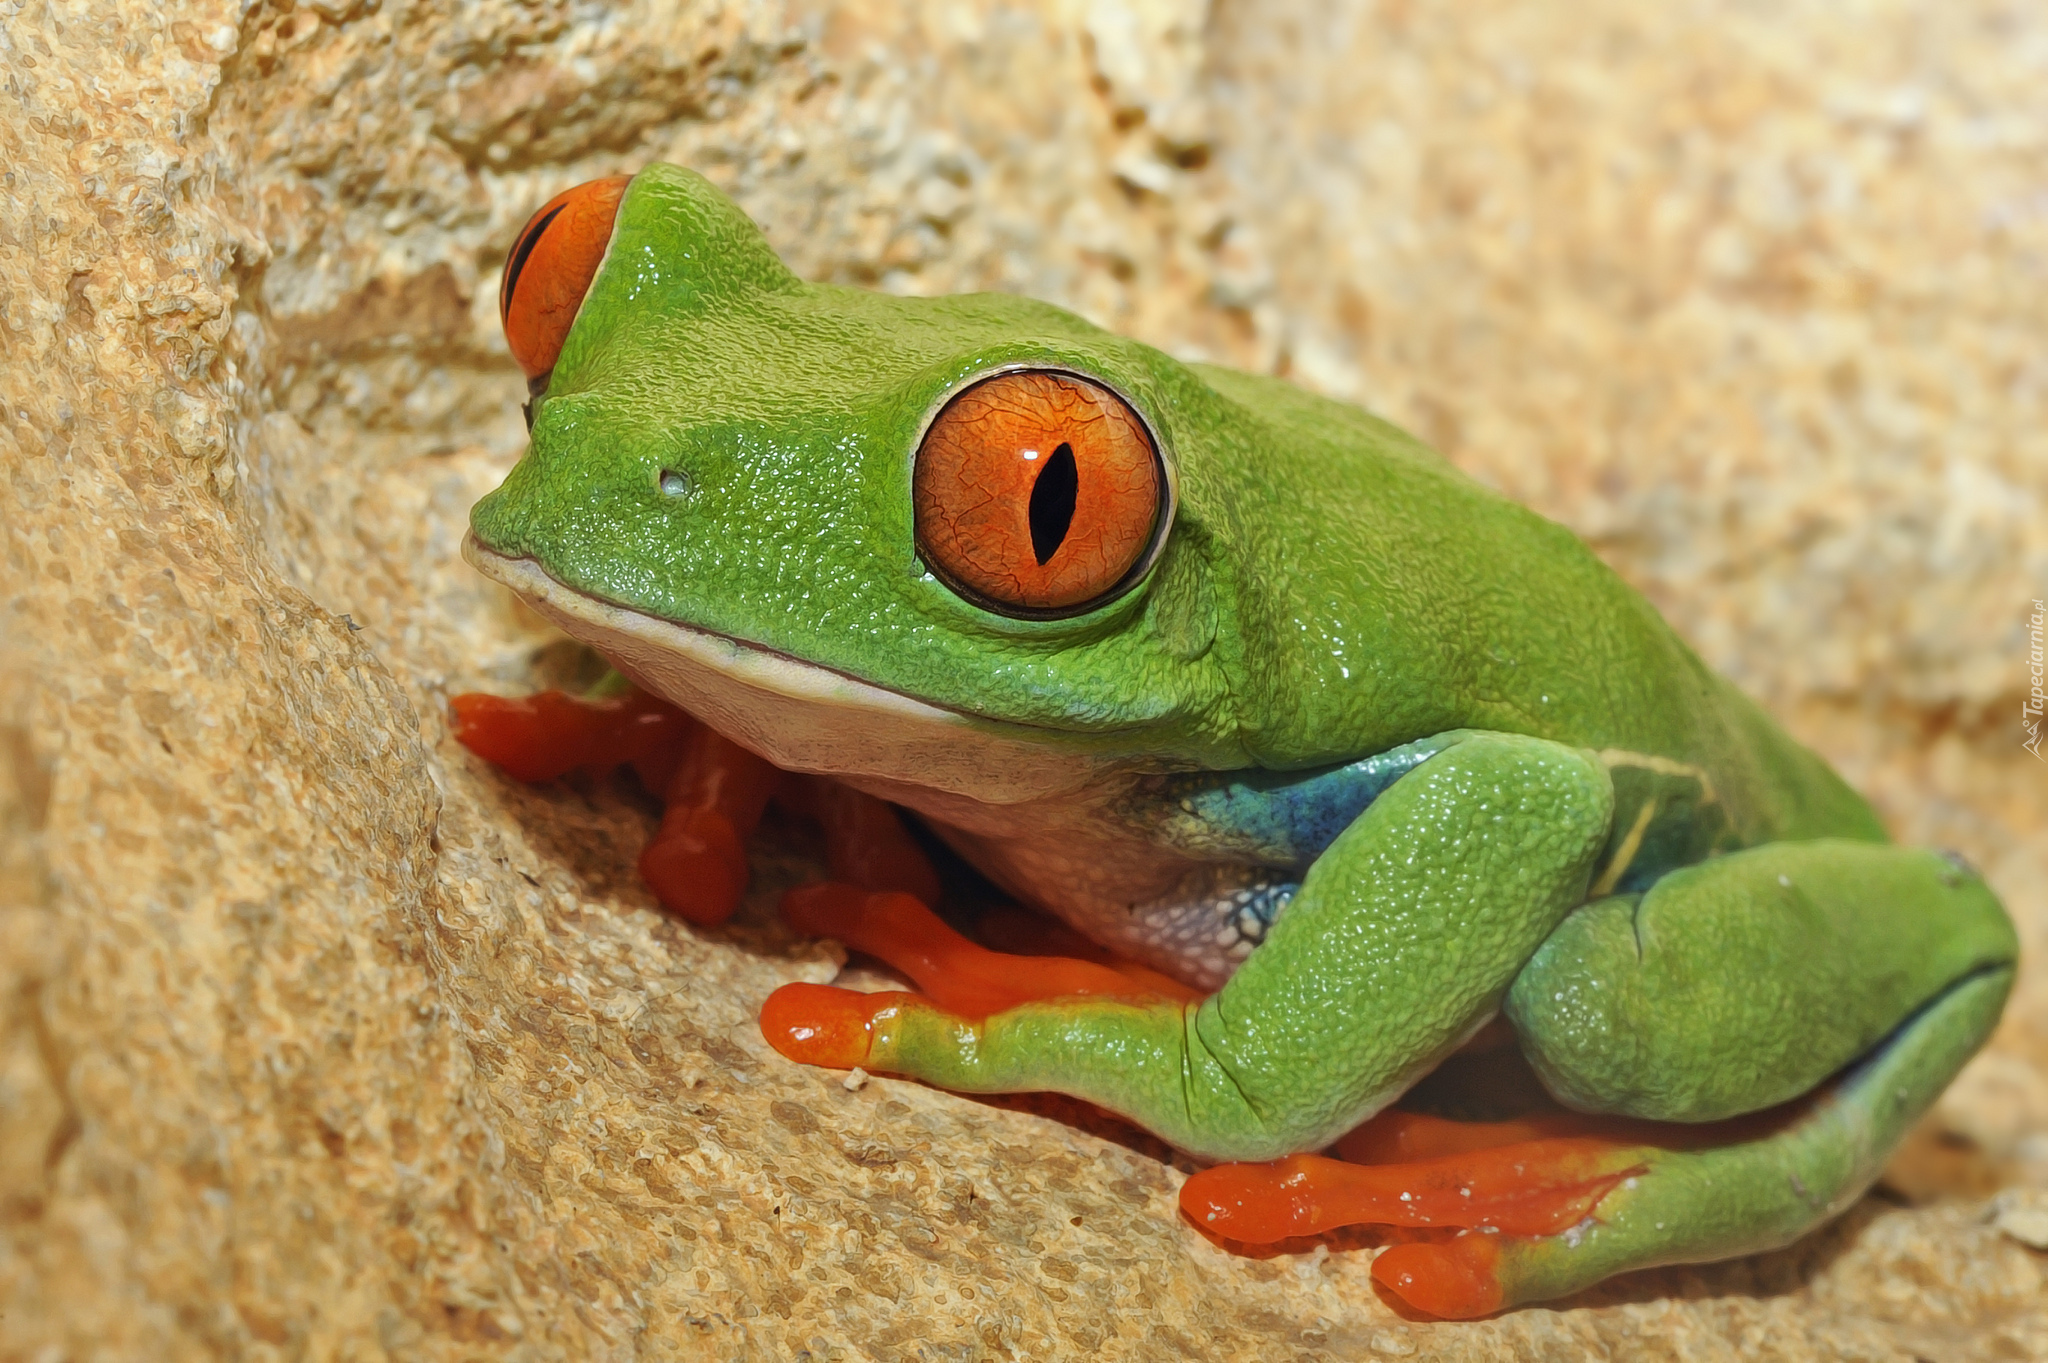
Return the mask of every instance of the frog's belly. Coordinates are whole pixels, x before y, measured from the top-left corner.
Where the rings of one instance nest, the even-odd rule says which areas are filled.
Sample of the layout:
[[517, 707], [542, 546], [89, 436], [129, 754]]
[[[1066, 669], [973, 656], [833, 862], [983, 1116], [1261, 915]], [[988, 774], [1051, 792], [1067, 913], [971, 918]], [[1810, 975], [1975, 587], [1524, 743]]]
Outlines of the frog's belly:
[[1058, 916], [1086, 936], [1116, 952], [1205, 990], [1218, 989], [1261, 941], [1298, 886], [1282, 872], [1223, 863], [1176, 860], [1166, 875], [1131, 876], [1115, 863], [1116, 849], [1082, 844], [992, 842], [935, 823], [935, 831], [993, 881], [1035, 907]]
[[1124, 831], [1102, 802], [1049, 801], [997, 806], [891, 782], [855, 781], [865, 791], [919, 811], [929, 827], [992, 881], [1030, 906], [1058, 917], [1093, 941], [1199, 988], [1218, 989], [1259, 943], [1297, 887], [1289, 872], [1225, 862], [1197, 860]]

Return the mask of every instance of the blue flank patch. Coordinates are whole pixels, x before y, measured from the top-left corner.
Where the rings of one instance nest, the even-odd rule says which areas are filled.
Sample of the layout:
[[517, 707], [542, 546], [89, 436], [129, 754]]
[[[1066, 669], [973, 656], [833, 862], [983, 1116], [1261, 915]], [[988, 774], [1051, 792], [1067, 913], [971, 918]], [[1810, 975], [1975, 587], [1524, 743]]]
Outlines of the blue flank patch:
[[1433, 755], [1455, 744], [1464, 734], [1454, 731], [1424, 738], [1345, 765], [1306, 772], [1254, 770], [1165, 776], [1144, 793], [1153, 813], [1154, 839], [1200, 859], [1238, 861], [1303, 872], [1392, 783]]

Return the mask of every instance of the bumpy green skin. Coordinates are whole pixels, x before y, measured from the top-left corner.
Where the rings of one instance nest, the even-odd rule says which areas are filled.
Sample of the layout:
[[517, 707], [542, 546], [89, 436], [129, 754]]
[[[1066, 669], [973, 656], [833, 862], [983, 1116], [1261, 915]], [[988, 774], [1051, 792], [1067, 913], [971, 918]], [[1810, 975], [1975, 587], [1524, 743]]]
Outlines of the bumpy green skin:
[[1547, 1088], [1565, 1104], [1586, 1110], [1681, 1122], [1715, 1121], [1795, 1098], [1883, 1039], [1904, 1017], [1958, 979], [2013, 961], [2017, 945], [2010, 923], [1981, 880], [1932, 852], [1833, 840], [1760, 846], [1667, 874], [1647, 894], [1610, 897], [1584, 906], [1543, 944], [1516, 981], [1505, 1007]]
[[[627, 191], [611, 246], [534, 416], [532, 452], [472, 516], [479, 542], [600, 600], [753, 643], [1063, 748], [1112, 752], [1164, 770], [1313, 769], [1440, 734], [1444, 747], [1394, 783], [1320, 857], [1271, 935], [1220, 992], [1194, 1009], [1077, 1002], [1028, 1006], [972, 1026], [912, 1009], [879, 1026], [876, 1064], [963, 1090], [1060, 1089], [1130, 1114], [1182, 1147], [1213, 1158], [1258, 1159], [1318, 1147], [1389, 1101], [1506, 1001], [1531, 1062], [1561, 1099], [1580, 1108], [1694, 1120], [1757, 1109], [1803, 1091], [1860, 1054], [1874, 1057], [1798, 1126], [1769, 1142], [1664, 1155], [1575, 1239], [1511, 1247], [1502, 1271], [1511, 1301], [1555, 1294], [1631, 1265], [1725, 1255], [1784, 1241], [1840, 1207], [1995, 1022], [2016, 953], [2010, 926], [1981, 883], [1936, 858], [1886, 847], [1875, 817], [1826, 767], [1697, 661], [1648, 606], [1567, 532], [1479, 487], [1392, 426], [1275, 381], [1180, 362], [1043, 304], [994, 295], [912, 300], [799, 282], [734, 206], [693, 173], [655, 165]], [[1061, 621], [1014, 621], [969, 605], [916, 562], [909, 478], [921, 423], [950, 393], [994, 367], [1022, 362], [1085, 371], [1118, 388], [1150, 421], [1178, 478], [1179, 510], [1162, 558], [1139, 588], [1089, 615]], [[689, 479], [689, 497], [663, 495], [664, 470]]]
[[[751, 642], [965, 713], [1043, 727], [1051, 740], [1128, 744], [1205, 769], [1302, 768], [1359, 757], [1449, 729], [1485, 729], [1655, 755], [1708, 769], [1745, 845], [1782, 837], [1883, 836], [1865, 807], [1827, 769], [1694, 658], [1647, 605], [1567, 531], [1489, 492], [1387, 423], [1273, 380], [1186, 364], [1034, 301], [993, 294], [918, 300], [799, 282], [736, 207], [693, 173], [657, 164], [632, 182], [609, 250], [535, 413], [530, 454], [472, 514], [478, 538], [501, 553], [535, 558], [556, 578], [595, 597]], [[1095, 373], [1132, 399], [1153, 425], [1177, 470], [1180, 510], [1166, 551], [1144, 587], [1080, 619], [1018, 622], [971, 606], [916, 565], [909, 480], [912, 452], [924, 417], [965, 380], [1012, 361]], [[688, 499], [662, 495], [660, 471], [682, 471], [697, 489]]]

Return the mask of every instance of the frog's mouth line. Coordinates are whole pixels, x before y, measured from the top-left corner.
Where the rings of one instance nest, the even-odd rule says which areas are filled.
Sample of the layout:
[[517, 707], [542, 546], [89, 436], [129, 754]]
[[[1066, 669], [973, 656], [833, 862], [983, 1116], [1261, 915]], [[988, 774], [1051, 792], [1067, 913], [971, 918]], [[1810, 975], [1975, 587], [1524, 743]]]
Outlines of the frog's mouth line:
[[484, 546], [471, 531], [462, 542], [463, 557], [481, 573], [511, 590], [562, 630], [601, 653], [639, 686], [669, 700], [785, 769], [834, 775], [918, 808], [925, 804], [908, 793], [926, 789], [1000, 805], [1053, 796], [1084, 788], [1130, 758], [1078, 749], [1073, 735], [952, 711], [765, 648], [605, 602], [560, 582], [531, 559], [506, 556]]
[[462, 544], [463, 557], [486, 576], [505, 585], [573, 635], [584, 624], [647, 638], [662, 648], [698, 658], [735, 679], [788, 697], [891, 711], [927, 723], [964, 724], [977, 718], [944, 709], [780, 652], [714, 632], [669, 621], [608, 602], [575, 589], [548, 574], [534, 559], [504, 556], [482, 545], [471, 531]]

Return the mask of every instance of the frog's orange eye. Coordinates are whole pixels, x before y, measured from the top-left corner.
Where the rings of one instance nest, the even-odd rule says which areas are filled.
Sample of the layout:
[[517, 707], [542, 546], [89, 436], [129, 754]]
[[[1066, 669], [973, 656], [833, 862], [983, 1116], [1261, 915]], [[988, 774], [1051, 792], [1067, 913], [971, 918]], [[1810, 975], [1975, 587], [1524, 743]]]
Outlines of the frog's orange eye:
[[631, 177], [617, 176], [588, 182], [558, 194], [533, 215], [519, 235], [505, 263], [500, 284], [501, 323], [513, 355], [531, 382], [552, 370], [584, 296], [607, 247], [620, 200]]
[[1021, 371], [998, 375], [963, 390], [942, 409], [925, 435], [914, 466], [913, 495], [917, 544], [927, 566], [963, 596], [999, 612], [1030, 618], [1070, 615], [1091, 608], [1134, 582], [1163, 530], [1168, 490], [1163, 467], [1147, 428], [1125, 401], [1098, 383], [1065, 372]]

